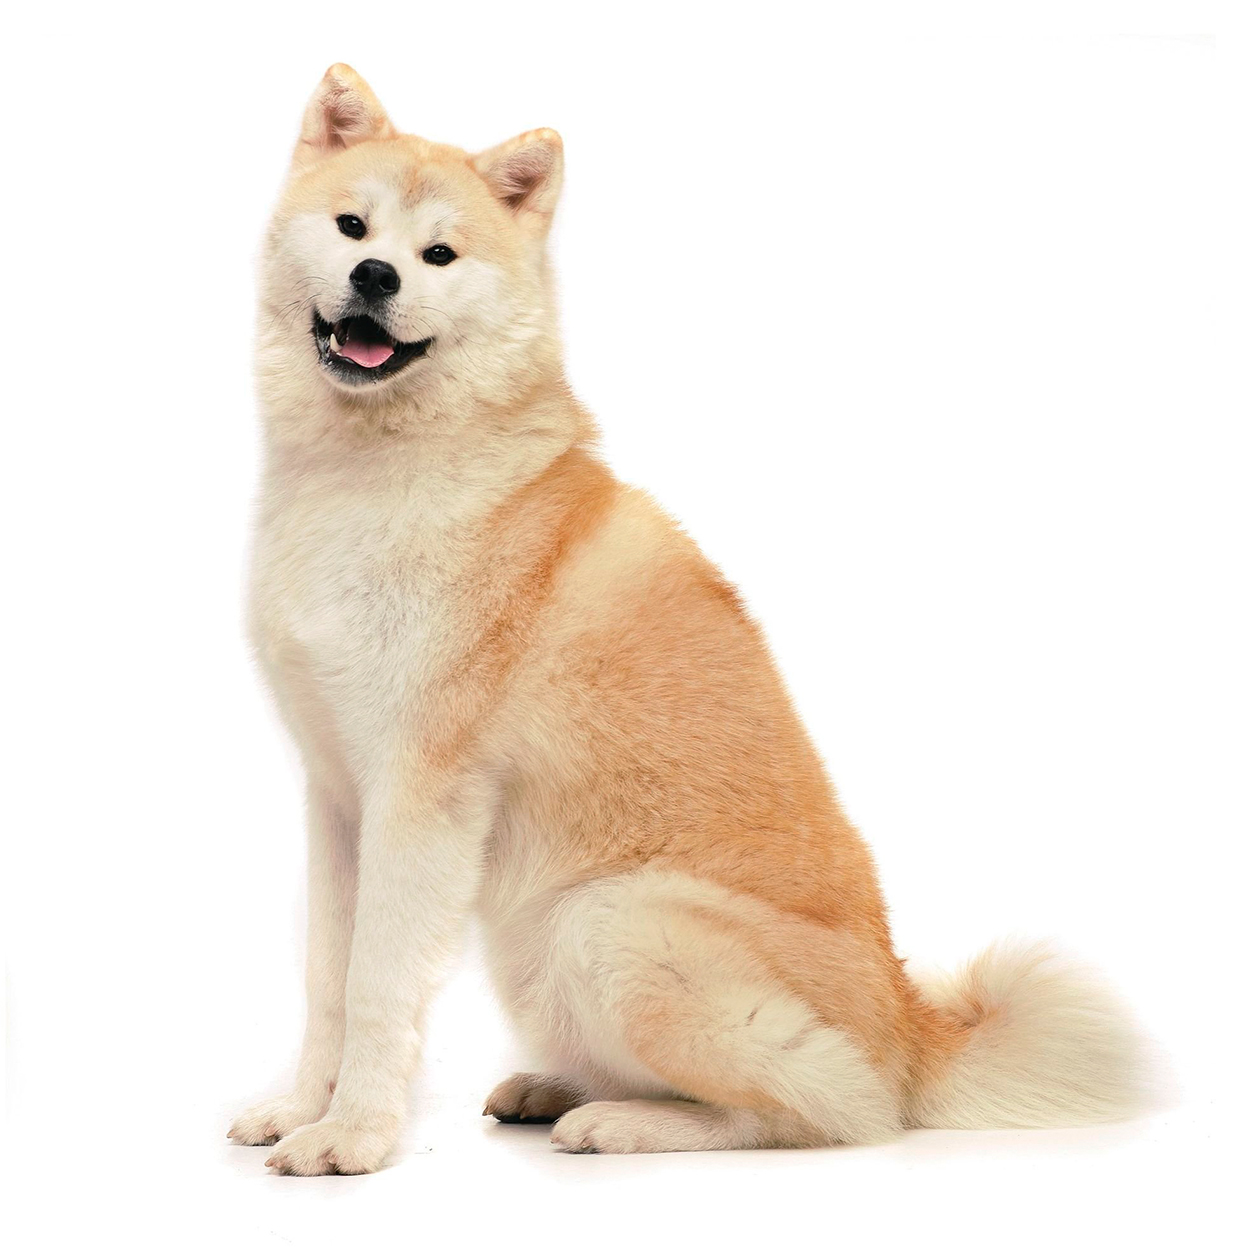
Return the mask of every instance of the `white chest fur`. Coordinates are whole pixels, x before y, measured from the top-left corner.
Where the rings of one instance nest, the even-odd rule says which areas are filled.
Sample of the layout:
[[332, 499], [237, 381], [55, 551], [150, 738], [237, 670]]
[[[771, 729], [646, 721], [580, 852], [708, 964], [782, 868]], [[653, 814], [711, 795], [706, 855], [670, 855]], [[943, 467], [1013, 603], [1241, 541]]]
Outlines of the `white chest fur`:
[[310, 772], [334, 772], [351, 784], [412, 721], [464, 647], [465, 622], [458, 617], [471, 593], [468, 573], [481, 549], [483, 523], [493, 510], [567, 446], [565, 432], [540, 428], [468, 441], [451, 429], [425, 432], [421, 442], [273, 458], [262, 497], [253, 568], [253, 628], [257, 648], [289, 727], [309, 757]]
[[431, 521], [428, 504], [412, 481], [377, 480], [349, 483], [344, 473], [328, 472], [270, 479], [261, 511], [253, 570], [253, 625], [258, 651], [289, 725], [316, 768], [356, 779], [367, 758], [378, 756], [400, 720], [400, 710], [418, 704], [453, 636], [445, 587], [455, 565], [455, 549], [442, 527]]

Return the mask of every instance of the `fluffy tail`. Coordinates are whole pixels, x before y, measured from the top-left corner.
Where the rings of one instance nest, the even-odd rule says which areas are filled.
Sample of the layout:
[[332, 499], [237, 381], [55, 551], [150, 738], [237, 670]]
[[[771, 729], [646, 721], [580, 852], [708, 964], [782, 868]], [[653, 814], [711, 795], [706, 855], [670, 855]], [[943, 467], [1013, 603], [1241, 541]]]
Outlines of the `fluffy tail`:
[[922, 996], [946, 1022], [946, 1044], [938, 1047], [924, 1064], [910, 1101], [910, 1123], [919, 1127], [958, 1128], [1057, 1127], [1124, 1119], [1141, 1104], [1141, 1050], [1130, 1017], [1095, 974], [1065, 961], [1047, 947], [998, 944], [952, 975], [914, 978]]

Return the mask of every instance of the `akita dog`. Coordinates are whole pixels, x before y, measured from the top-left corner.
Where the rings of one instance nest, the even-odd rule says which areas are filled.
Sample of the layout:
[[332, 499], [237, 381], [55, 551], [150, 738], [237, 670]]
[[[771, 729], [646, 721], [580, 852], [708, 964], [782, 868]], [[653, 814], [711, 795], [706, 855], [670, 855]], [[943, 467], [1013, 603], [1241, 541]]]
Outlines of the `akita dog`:
[[650, 497], [619, 482], [596, 454], [594, 425], [565, 382], [545, 244], [562, 182], [562, 141], [553, 130], [534, 130], [477, 155], [400, 133], [357, 73], [334, 65], [308, 103], [292, 167], [264, 245], [257, 361], [267, 449], [254, 559], [253, 624], [259, 659], [307, 767], [309, 913], [306, 1034], [293, 1091], [241, 1114], [229, 1135], [242, 1144], [277, 1144], [267, 1163], [283, 1174], [366, 1173], [381, 1167], [401, 1128], [425, 1012], [473, 909], [481, 916], [498, 994], [541, 1068], [503, 1081], [484, 1108], [501, 1121], [554, 1121], [553, 1143], [569, 1152], [642, 1152], [883, 1142], [907, 1127], [1059, 1126], [1123, 1116], [1135, 1092], [1132, 1031], [1099, 982], [1040, 948], [992, 948], [956, 976], [921, 986], [895, 955], [870, 852], [844, 814], [755, 624], [732, 587]]

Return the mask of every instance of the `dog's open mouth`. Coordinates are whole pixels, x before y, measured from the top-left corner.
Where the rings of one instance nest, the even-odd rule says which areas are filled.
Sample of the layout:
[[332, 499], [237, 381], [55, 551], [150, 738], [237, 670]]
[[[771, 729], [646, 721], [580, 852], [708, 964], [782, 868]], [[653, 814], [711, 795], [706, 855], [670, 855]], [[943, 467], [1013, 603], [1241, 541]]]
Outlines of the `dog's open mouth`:
[[433, 342], [432, 337], [410, 343], [397, 340], [372, 318], [362, 315], [352, 316], [330, 323], [314, 311], [312, 331], [323, 366], [330, 370], [340, 379], [353, 382], [377, 381], [393, 375], [412, 361], [426, 355]]

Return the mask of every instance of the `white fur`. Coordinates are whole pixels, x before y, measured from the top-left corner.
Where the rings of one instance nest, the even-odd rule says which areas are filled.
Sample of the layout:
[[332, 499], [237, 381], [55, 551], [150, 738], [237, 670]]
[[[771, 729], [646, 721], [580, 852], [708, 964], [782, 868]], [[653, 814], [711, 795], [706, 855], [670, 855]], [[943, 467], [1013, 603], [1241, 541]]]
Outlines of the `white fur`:
[[1094, 972], [1057, 956], [1048, 946], [1003, 943], [993, 946], [952, 975], [916, 978], [928, 1000], [974, 1026], [970, 1041], [940, 1076], [926, 1085], [912, 1102], [910, 1118], [914, 1125], [937, 1128], [1057, 1127], [1125, 1118], [1139, 1105], [1142, 1095], [1136, 1075], [1141, 1069], [1138, 1040], [1126, 1010]]
[[629, 1100], [610, 1102], [592, 1102], [573, 1109], [561, 1117], [552, 1134], [552, 1142], [569, 1153], [642, 1153], [759, 1148], [780, 1145], [827, 1145], [829, 1140], [814, 1132], [795, 1115], [783, 1112], [762, 1112], [672, 1100]]

